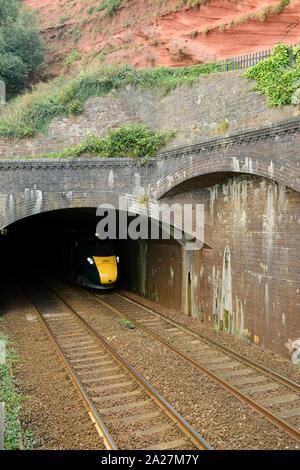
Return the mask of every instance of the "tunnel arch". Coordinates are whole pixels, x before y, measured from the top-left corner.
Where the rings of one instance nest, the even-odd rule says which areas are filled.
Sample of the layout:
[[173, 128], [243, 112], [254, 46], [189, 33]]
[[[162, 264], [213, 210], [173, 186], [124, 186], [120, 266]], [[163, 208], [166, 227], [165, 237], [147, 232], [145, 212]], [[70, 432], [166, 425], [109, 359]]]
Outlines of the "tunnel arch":
[[233, 157], [222, 158], [218, 155], [210, 158], [206, 161], [194, 158], [180, 166], [166, 176], [159, 179], [153, 188], [153, 192], [158, 200], [169, 195], [181, 186], [196, 179], [205, 181], [208, 178], [216, 178], [217, 181], [219, 176], [249, 175], [258, 176], [277, 182], [284, 185], [300, 193], [300, 170], [296, 165], [292, 165], [291, 162], [287, 163], [277, 158], [275, 164], [273, 160], [269, 161], [260, 160], [249, 157], [241, 158]]
[[[133, 215], [137, 216], [141, 215], [147, 217], [149, 221], [156, 220], [151, 214], [151, 204], [157, 204], [156, 200], [152, 199], [148, 196], [128, 193], [123, 193], [115, 191], [82, 191], [42, 192], [36, 189], [30, 189], [25, 195], [16, 193], [7, 195], [5, 207], [0, 217], [0, 230], [8, 228], [12, 225], [35, 216], [43, 214], [52, 214], [58, 211], [61, 212], [65, 210], [95, 209], [95, 218], [97, 215], [97, 209], [101, 206], [105, 208], [110, 206], [114, 208], [118, 211], [123, 211], [122, 201], [126, 203], [127, 207], [126, 211], [128, 216]], [[175, 237], [177, 226], [171, 222], [170, 227], [171, 233], [170, 238], [174, 238], [180, 245], [185, 246], [190, 242], [184, 237], [181, 239]], [[207, 247], [211, 247], [209, 243], [202, 236], [198, 249], [201, 249], [203, 245]]]
[[105, 203], [116, 204], [120, 193], [111, 191], [42, 191], [34, 188], [20, 193], [13, 193], [7, 194], [6, 201], [0, 219], [0, 230], [4, 229], [16, 222], [34, 215], [45, 213], [49, 213], [56, 210], [84, 208], [97, 208], [100, 204]]

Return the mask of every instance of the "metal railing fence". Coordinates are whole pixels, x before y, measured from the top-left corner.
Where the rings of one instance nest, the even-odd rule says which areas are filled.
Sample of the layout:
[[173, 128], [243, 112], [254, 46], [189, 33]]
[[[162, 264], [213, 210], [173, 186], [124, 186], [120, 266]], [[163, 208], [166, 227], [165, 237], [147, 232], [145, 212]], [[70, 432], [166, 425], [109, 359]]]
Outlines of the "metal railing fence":
[[[246, 69], [253, 66], [257, 64], [261, 61], [269, 57], [273, 51], [275, 47], [274, 48], [252, 53], [244, 55], [226, 59], [221, 62], [223, 71], [229, 71], [233, 70]], [[294, 55], [294, 48], [300, 44], [290, 45], [290, 67], [292, 68], [296, 62], [296, 58]]]

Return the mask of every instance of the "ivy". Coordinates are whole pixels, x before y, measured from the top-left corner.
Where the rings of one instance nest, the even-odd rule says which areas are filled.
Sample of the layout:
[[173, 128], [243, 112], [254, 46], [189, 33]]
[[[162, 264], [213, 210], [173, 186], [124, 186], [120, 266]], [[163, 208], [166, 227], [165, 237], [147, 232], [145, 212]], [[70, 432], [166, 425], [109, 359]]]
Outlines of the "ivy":
[[290, 64], [291, 58], [289, 45], [282, 44], [276, 46], [272, 52], [270, 57], [250, 68], [244, 75], [246, 78], [255, 79], [258, 83], [251, 88], [251, 91], [258, 91], [260, 95], [266, 95], [268, 104], [270, 107], [280, 106], [288, 104], [299, 104], [298, 102], [300, 91], [300, 47], [293, 48], [293, 63], [295, 59], [297, 61], [291, 68]]

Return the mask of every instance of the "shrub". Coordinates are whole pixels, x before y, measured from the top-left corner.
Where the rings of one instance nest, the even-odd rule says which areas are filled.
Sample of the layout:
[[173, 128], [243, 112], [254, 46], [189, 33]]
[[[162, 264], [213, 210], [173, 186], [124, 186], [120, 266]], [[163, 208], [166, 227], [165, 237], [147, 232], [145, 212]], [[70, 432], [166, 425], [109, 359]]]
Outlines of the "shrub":
[[63, 63], [64, 66], [68, 68], [76, 61], [81, 59], [81, 52], [77, 49], [73, 49], [66, 57]]
[[60, 152], [40, 155], [44, 158], [74, 158], [86, 155], [92, 155], [104, 158], [128, 158], [141, 159], [145, 161], [149, 158], [155, 156], [156, 152], [165, 146], [177, 133], [173, 131], [163, 131], [156, 133], [148, 127], [143, 124], [131, 124], [123, 126], [116, 130], [108, 130], [108, 134], [106, 138], [101, 138], [95, 135], [89, 135], [80, 143], [64, 149]]
[[120, 6], [122, 5], [122, 0], [105, 0], [97, 7], [96, 11], [99, 12], [105, 10], [105, 16], [112, 17]]
[[81, 102], [77, 99], [73, 100], [68, 104], [68, 105], [67, 109], [69, 114], [78, 115], [82, 113], [83, 111], [83, 106]]
[[107, 137], [102, 139], [95, 135], [90, 135], [80, 144], [65, 148], [62, 152], [49, 154], [44, 156], [60, 158], [78, 157], [85, 154], [98, 156], [104, 158], [120, 158], [124, 157], [131, 158], [139, 158], [145, 160], [155, 156], [156, 152], [166, 145], [167, 142], [174, 137], [176, 133], [172, 131], [161, 131], [156, 134], [153, 130], [142, 124], [130, 124], [113, 131], [109, 130]]

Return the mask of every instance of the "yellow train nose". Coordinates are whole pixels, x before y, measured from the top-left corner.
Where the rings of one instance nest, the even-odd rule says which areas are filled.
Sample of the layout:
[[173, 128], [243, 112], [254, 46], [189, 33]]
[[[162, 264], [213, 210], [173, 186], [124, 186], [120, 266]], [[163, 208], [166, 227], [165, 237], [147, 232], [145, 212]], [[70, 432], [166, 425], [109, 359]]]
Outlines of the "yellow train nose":
[[98, 271], [99, 272], [100, 280], [101, 284], [111, 284], [116, 282], [117, 278], [117, 264], [115, 255], [110, 257], [93, 257], [95, 263]]

